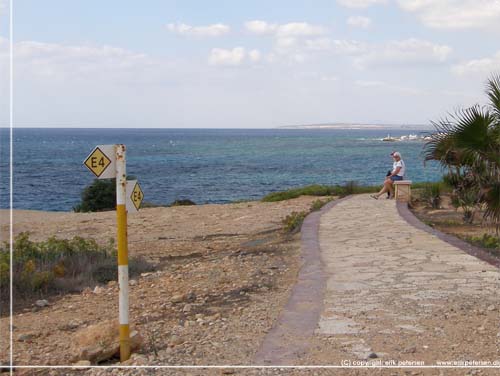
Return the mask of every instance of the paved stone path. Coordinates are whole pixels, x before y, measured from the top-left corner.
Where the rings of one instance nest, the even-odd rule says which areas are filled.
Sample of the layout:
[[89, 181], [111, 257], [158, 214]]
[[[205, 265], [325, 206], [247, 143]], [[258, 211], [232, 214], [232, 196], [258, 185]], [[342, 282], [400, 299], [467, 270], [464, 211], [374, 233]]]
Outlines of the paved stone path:
[[[287, 357], [279, 358], [279, 345], [272, 359], [275, 364], [331, 364], [346, 359], [368, 359], [372, 352], [383, 359], [420, 359], [432, 364], [438, 360], [499, 360], [499, 290], [500, 286], [499, 269], [470, 255], [431, 234], [411, 225], [399, 215], [395, 201], [385, 199], [375, 200], [366, 195], [356, 195], [340, 202], [323, 213], [319, 221], [319, 245], [324, 274], [323, 299], [314, 303], [322, 308], [313, 333], [303, 333], [302, 342], [310, 341], [308, 354], [300, 354], [294, 359]], [[276, 331], [268, 335], [277, 342]], [[278, 327], [286, 327], [288, 322], [278, 322]], [[286, 348], [286, 343], [280, 343], [281, 349]], [[293, 343], [293, 339], [287, 338], [287, 343]], [[284, 315], [290, 314], [285, 307]]]

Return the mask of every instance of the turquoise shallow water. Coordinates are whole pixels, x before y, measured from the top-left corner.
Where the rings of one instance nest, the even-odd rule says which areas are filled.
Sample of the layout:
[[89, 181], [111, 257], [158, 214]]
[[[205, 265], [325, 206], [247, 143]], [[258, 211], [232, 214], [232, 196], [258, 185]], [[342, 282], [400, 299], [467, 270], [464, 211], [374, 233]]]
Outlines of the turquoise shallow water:
[[[81, 190], [93, 180], [93, 176], [81, 163], [95, 145], [121, 143], [127, 144], [127, 174], [137, 176], [144, 192], [146, 201], [163, 204], [182, 198], [189, 198], [198, 203], [222, 203], [245, 199], [258, 199], [270, 192], [310, 184], [341, 184], [351, 180], [364, 184], [379, 184], [392, 164], [389, 154], [393, 149], [402, 152], [408, 171], [408, 178], [414, 181], [437, 181], [443, 173], [435, 163], [424, 165], [421, 153], [423, 145], [422, 141], [381, 142], [388, 132], [377, 130], [292, 130], [278, 129], [256, 130], [229, 129], [14, 129], [14, 207], [20, 209], [68, 211], [79, 202]], [[0, 129], [0, 204], [2, 208], [8, 207], [8, 140], [8, 129]], [[417, 130], [390, 130], [392, 137], [421, 132]]]

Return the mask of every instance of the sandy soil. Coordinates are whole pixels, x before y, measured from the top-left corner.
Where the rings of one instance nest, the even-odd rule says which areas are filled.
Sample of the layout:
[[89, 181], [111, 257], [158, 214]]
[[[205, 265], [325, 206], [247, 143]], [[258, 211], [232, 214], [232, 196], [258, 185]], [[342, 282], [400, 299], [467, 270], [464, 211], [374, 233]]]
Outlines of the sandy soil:
[[[281, 220], [292, 211], [308, 210], [315, 197], [302, 197], [297, 199], [274, 203], [249, 202], [225, 205], [208, 205], [145, 209], [129, 217], [129, 253], [142, 255], [158, 265], [157, 271], [142, 276], [131, 282], [130, 312], [131, 322], [144, 338], [144, 346], [133, 357], [132, 364], [249, 364], [262, 338], [269, 329], [286, 301], [300, 266], [300, 252], [299, 235], [284, 235]], [[118, 287], [112, 282], [95, 292], [91, 289], [82, 293], [49, 299], [50, 305], [41, 309], [29, 308], [14, 315], [14, 360], [16, 365], [64, 365], [74, 361], [70, 348], [73, 334], [82, 328], [117, 316]], [[62, 238], [70, 238], [76, 235], [94, 238], [103, 244], [115, 234], [115, 213], [65, 213], [26, 211], [15, 211], [14, 216], [14, 234], [29, 230], [32, 239], [41, 240], [53, 235]], [[2, 332], [0, 343], [1, 362], [6, 363], [8, 355], [8, 316], [0, 320]], [[2, 237], [8, 235], [8, 216], [4, 210], [0, 215]]]

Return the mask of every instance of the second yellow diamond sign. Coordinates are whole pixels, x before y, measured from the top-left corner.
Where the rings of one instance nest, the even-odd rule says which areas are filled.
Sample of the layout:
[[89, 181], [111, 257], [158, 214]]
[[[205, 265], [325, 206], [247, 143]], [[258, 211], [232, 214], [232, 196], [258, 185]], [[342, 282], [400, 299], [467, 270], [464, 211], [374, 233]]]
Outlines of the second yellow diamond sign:
[[140, 186], [136, 180], [127, 181], [127, 199], [126, 203], [127, 211], [131, 212], [134, 211], [138, 211], [143, 200], [144, 196], [143, 192]]

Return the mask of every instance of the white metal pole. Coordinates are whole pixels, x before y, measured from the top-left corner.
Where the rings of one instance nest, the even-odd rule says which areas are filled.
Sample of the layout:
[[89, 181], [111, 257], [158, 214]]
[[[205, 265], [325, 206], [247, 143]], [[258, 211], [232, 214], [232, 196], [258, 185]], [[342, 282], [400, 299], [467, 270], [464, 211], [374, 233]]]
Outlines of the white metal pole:
[[119, 300], [119, 317], [120, 359], [122, 362], [130, 359], [130, 340], [129, 317], [129, 300], [128, 255], [127, 230], [126, 193], [126, 149], [124, 144], [115, 145], [116, 151], [116, 200], [117, 222], [117, 237], [118, 259]]

